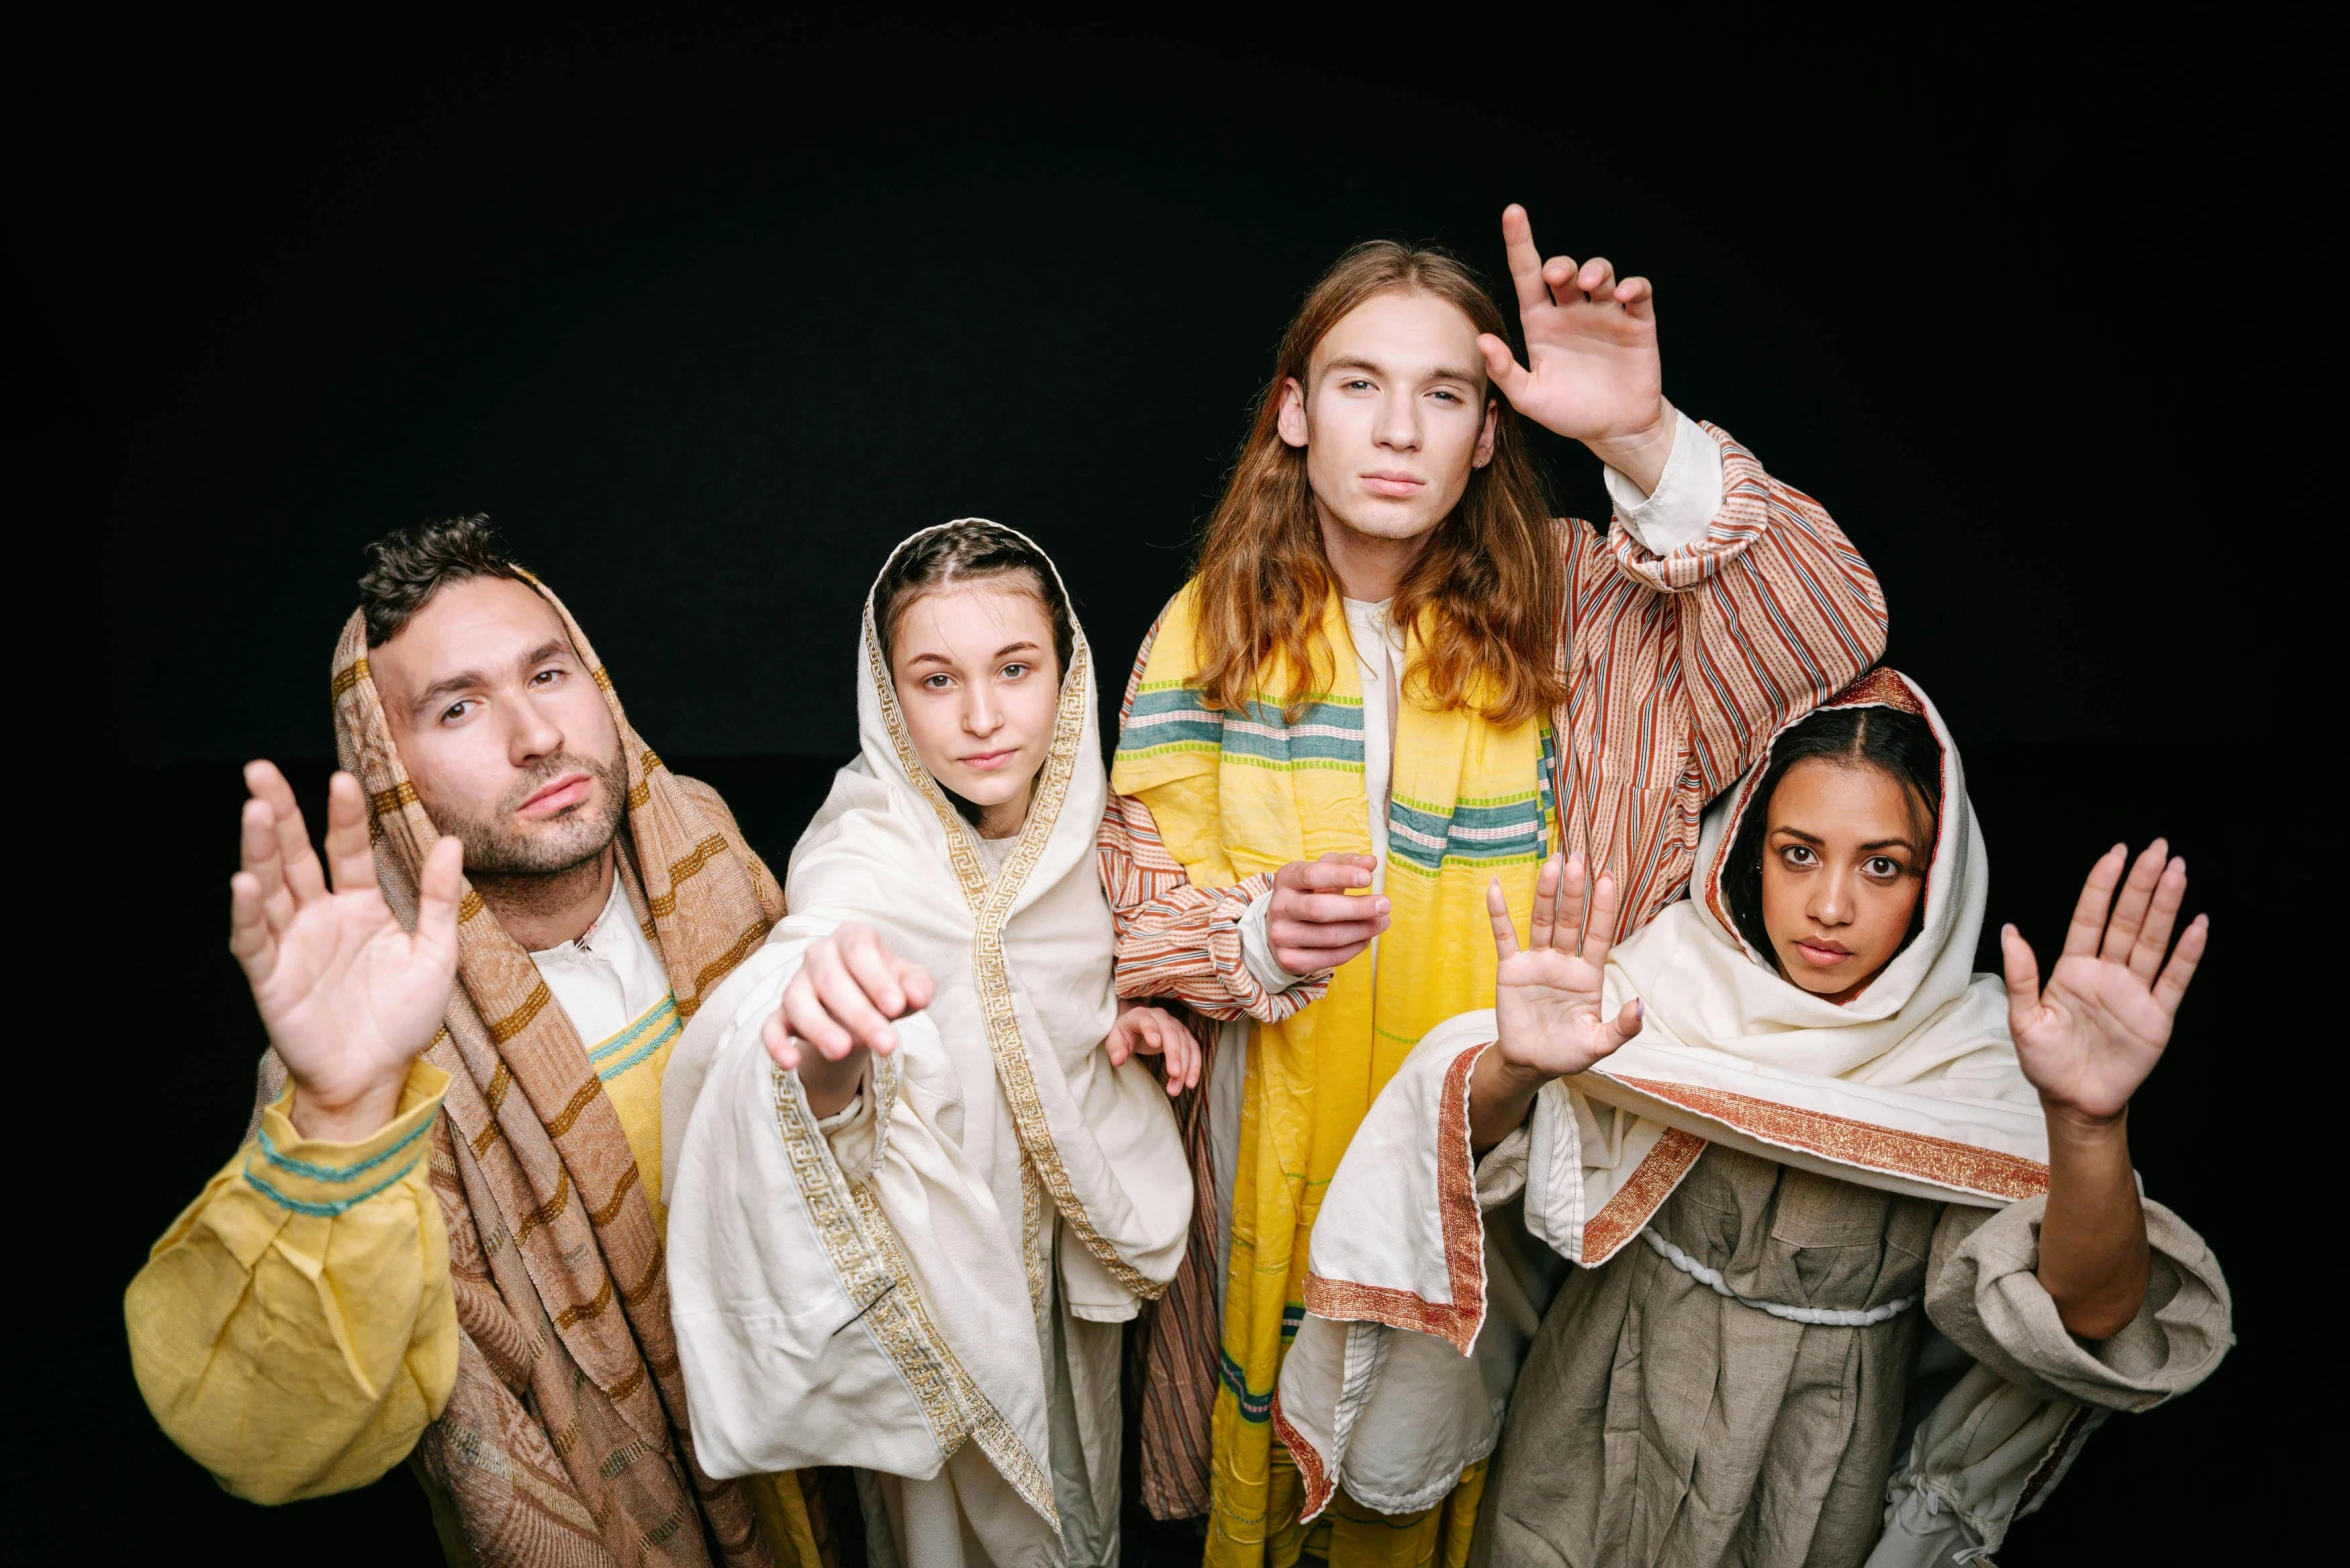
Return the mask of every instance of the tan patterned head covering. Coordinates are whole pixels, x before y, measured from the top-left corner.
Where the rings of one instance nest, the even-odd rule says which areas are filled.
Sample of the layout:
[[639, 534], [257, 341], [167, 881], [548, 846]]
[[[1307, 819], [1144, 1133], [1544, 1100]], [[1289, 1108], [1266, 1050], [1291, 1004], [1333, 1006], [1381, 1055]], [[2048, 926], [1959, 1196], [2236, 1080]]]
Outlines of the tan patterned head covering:
[[[458, 984], [443, 1028], [425, 1055], [452, 1078], [435, 1135], [432, 1179], [446, 1225], [461, 1349], [455, 1392], [417, 1449], [428, 1470], [453, 1496], [468, 1539], [485, 1564], [708, 1564], [770, 1564], [789, 1546], [763, 1542], [742, 1483], [713, 1483], [695, 1463], [671, 1321], [662, 1239], [621, 1124], [572, 1025], [530, 959], [467, 886], [460, 905]], [[589, 641], [558, 598], [532, 577], [603, 693], [623, 746], [629, 790], [619, 874], [642, 927], [661, 955], [684, 1018], [763, 938], [783, 909], [782, 893], [713, 790], [671, 774], [633, 729]], [[369, 668], [364, 614], [353, 612], [337, 645], [332, 686], [339, 759], [368, 795], [379, 880], [398, 919], [414, 927], [419, 871], [438, 836], [402, 766]]]

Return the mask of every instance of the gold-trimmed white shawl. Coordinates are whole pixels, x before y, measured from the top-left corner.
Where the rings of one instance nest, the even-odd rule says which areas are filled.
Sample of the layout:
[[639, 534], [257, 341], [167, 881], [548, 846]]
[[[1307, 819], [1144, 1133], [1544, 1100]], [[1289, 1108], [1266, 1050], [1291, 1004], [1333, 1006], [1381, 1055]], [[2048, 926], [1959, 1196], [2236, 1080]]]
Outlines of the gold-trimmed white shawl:
[[[777, 1453], [927, 1479], [972, 1440], [1041, 1521], [1052, 1521], [1046, 1382], [1036, 1326], [1056, 1300], [1078, 1317], [1117, 1322], [1164, 1289], [1180, 1258], [1192, 1207], [1188, 1167], [1164, 1089], [1139, 1061], [1114, 1068], [1098, 1047], [1117, 1014], [1111, 983], [1113, 935], [1094, 850], [1106, 794], [1090, 650], [1077, 630], [1050, 747], [1023, 831], [992, 876], [978, 838], [918, 760], [898, 707], [868, 598], [860, 642], [860, 756], [845, 769], [793, 855], [785, 891], [790, 914], [710, 1001], [682, 1039], [663, 1083], [671, 1282], [697, 1433], [714, 1473], [773, 1469]], [[874, 1063], [867, 1094], [842, 1126], [818, 1130], [794, 1075], [773, 1070], [758, 1034], [811, 942], [852, 919], [878, 927], [897, 953], [926, 965], [938, 983], [932, 1006], [900, 1024], [901, 1050]], [[1025, 1555], [1025, 1543], [990, 1542], [998, 1561]]]

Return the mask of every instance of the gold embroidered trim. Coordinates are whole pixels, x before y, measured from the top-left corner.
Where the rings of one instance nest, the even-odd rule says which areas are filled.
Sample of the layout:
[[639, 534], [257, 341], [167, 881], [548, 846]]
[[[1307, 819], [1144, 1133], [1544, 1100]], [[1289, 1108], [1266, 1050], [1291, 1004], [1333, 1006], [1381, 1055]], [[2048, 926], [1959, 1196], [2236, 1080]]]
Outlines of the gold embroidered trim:
[[371, 671], [368, 659], [361, 658], [333, 674], [330, 689], [330, 702], [337, 702], [362, 680], [369, 678]]
[[792, 1074], [771, 1067], [770, 1080], [776, 1120], [799, 1194], [826, 1257], [852, 1302], [868, 1303], [859, 1319], [901, 1375], [933, 1433], [942, 1457], [951, 1457], [967, 1438], [976, 1438], [994, 1465], [1025, 1501], [1059, 1529], [1049, 1475], [959, 1362], [929, 1317], [887, 1217], [869, 1183], [849, 1185], [813, 1122]]

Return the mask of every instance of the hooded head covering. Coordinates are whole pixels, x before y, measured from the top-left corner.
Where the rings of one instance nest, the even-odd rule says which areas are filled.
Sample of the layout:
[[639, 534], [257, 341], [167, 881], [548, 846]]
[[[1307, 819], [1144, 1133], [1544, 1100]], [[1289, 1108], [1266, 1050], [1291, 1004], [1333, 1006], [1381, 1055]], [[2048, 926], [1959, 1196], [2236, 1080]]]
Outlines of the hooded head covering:
[[[1117, 1014], [1111, 983], [1114, 933], [1095, 858], [1105, 791], [1090, 648], [1074, 626], [1050, 743], [1021, 832], [994, 858], [921, 762], [901, 712], [869, 594], [859, 653], [859, 749], [793, 853], [787, 884], [792, 913], [687, 1030], [664, 1077], [665, 1191], [671, 1191], [672, 1278], [697, 1428], [713, 1467], [729, 1474], [830, 1462], [928, 1478], [972, 1440], [1039, 1519], [1056, 1519], [1046, 1455], [1046, 1390], [1037, 1334], [1058, 1257], [1060, 1297], [1078, 1317], [1117, 1321], [1163, 1291], [1179, 1262], [1193, 1207], [1188, 1167], [1165, 1092], [1139, 1060], [1114, 1068], [1099, 1047]], [[899, 1049], [872, 1060], [853, 1126], [817, 1128], [795, 1074], [772, 1067], [759, 1036], [810, 944], [850, 920], [870, 925], [937, 982], [932, 1004], [898, 1022]], [[1024, 1551], [1011, 1525], [998, 1553]]]
[[[1898, 1193], [1994, 1208], [2046, 1190], [2045, 1121], [2009, 1039], [2001, 980], [1970, 971], [1987, 895], [1987, 860], [1955, 745], [1933, 706], [1906, 676], [1880, 669], [1826, 706], [1888, 706], [1925, 718], [1941, 748], [1941, 790], [1920, 933], [1847, 1005], [1796, 988], [1739, 937], [1721, 889], [1728, 853], [1772, 763], [1768, 754], [1707, 814], [1693, 892], [1610, 952], [1603, 1009], [1611, 1013], [1636, 995], [1645, 1006], [1641, 1033], [1586, 1073], [1545, 1086], [1528, 1121], [1523, 1158], [1526, 1227], [1562, 1256], [1590, 1267], [1604, 1262], [1642, 1229], [1711, 1142]], [[1331, 1189], [1314, 1232], [1305, 1303], [1313, 1315], [1417, 1329], [1468, 1350], [1484, 1317], [1484, 1261], [1466, 1108], [1470, 1067], [1496, 1028], [1491, 1010], [1458, 1016], [1430, 1033], [1377, 1104]], [[1426, 1223], [1425, 1237], [1395, 1223], [1399, 1214]]]
[[[465, 1531], [485, 1560], [531, 1564], [613, 1561], [708, 1562], [698, 1510], [726, 1563], [773, 1562], [741, 1487], [709, 1480], [694, 1461], [663, 1269], [663, 1244], [630, 1145], [579, 1038], [530, 958], [467, 886], [460, 901], [458, 982], [441, 1032], [425, 1055], [451, 1078], [434, 1136], [432, 1179], [449, 1232], [452, 1289], [461, 1333], [457, 1382], [446, 1409], [420, 1442], [419, 1456], [454, 1498]], [[604, 695], [626, 757], [627, 808], [618, 875], [688, 1017], [731, 969], [758, 946], [783, 907], [780, 892], [713, 791], [672, 775], [633, 729], [590, 642], [555, 594], [530, 577]], [[414, 926], [420, 870], [438, 836], [398, 755], [370, 669], [364, 615], [354, 611], [336, 648], [332, 688], [339, 759], [367, 794], [379, 881], [397, 918]], [[263, 1098], [274, 1098], [282, 1067], [265, 1067]]]

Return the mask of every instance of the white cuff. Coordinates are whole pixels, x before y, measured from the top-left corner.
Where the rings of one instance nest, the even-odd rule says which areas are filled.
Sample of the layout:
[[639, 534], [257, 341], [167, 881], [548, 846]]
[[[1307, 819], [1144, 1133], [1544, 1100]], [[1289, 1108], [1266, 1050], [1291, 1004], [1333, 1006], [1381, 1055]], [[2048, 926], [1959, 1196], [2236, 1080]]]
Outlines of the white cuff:
[[1723, 490], [1721, 450], [1714, 438], [1692, 419], [1676, 410], [1677, 423], [1673, 447], [1654, 492], [1644, 496], [1630, 479], [1611, 467], [1604, 468], [1604, 478], [1619, 521], [1649, 553], [1661, 556], [1703, 540], [1721, 506]]
[[1305, 982], [1305, 977], [1289, 974], [1274, 956], [1267, 928], [1270, 894], [1254, 901], [1245, 912], [1240, 923], [1243, 957], [1250, 974], [1268, 993], [1279, 994]]

